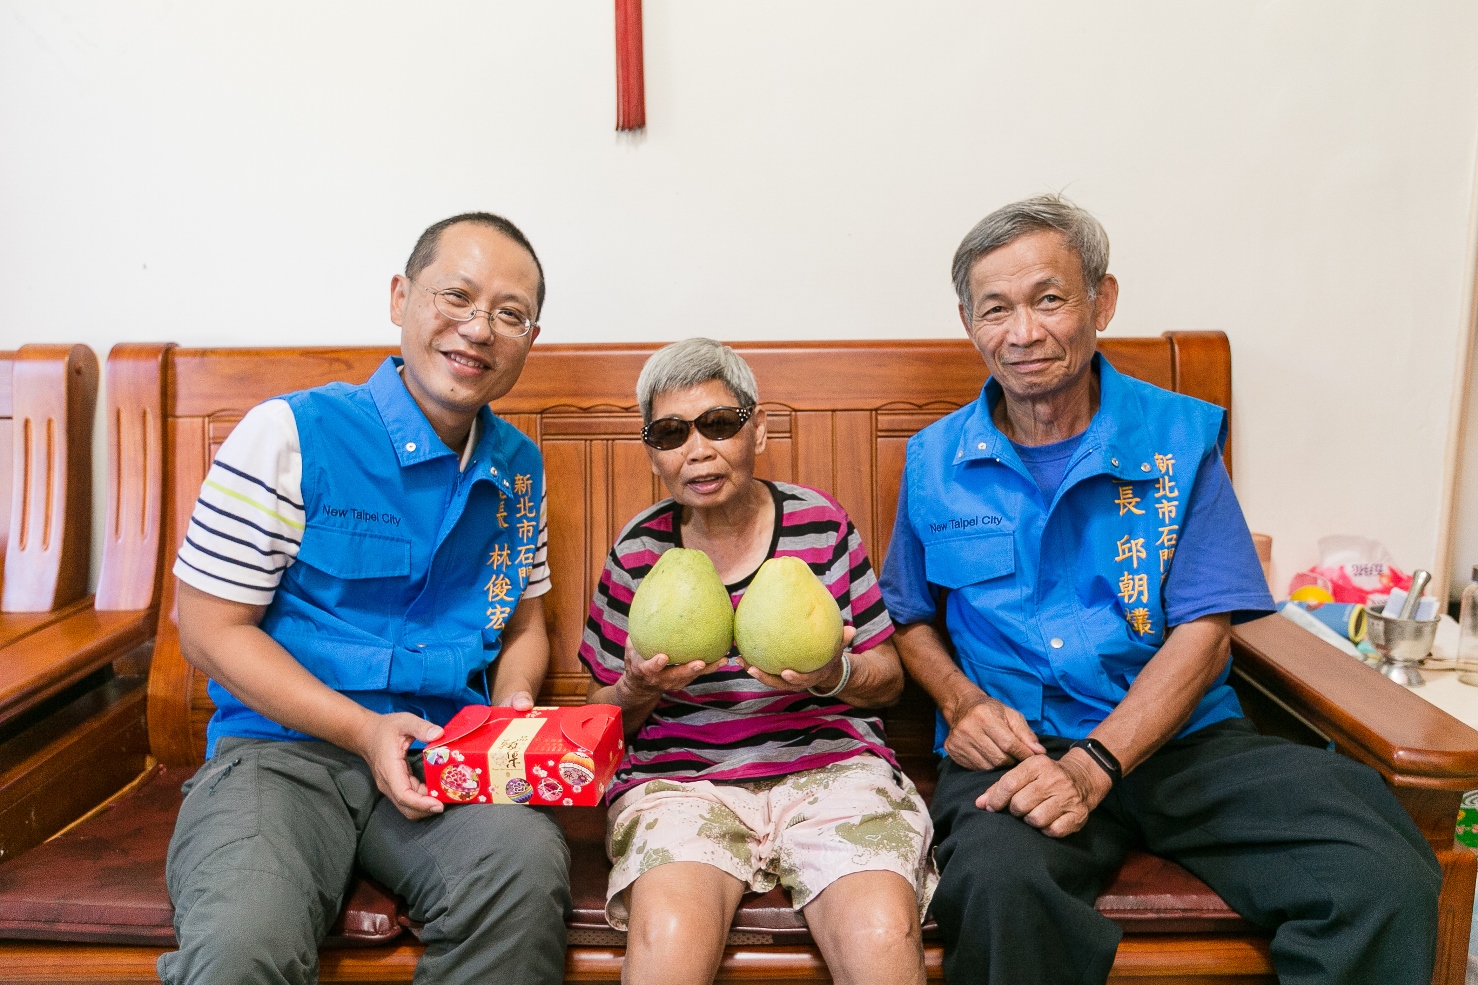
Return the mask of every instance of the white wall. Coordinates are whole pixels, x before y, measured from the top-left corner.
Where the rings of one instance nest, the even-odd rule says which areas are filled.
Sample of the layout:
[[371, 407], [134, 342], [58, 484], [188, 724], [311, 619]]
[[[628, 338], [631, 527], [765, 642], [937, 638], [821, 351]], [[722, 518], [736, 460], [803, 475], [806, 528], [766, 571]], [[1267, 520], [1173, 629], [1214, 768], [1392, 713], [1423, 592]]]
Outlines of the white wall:
[[85, 340], [102, 355], [117, 340], [172, 339], [184, 344], [387, 343], [397, 338], [386, 316], [387, 282], [426, 223], [468, 207], [503, 211], [529, 231], [549, 274], [544, 340], [941, 336], [958, 332], [947, 266], [957, 240], [983, 213], [1014, 198], [1060, 188], [1105, 220], [1123, 293], [1114, 334], [1222, 328], [1234, 347], [1238, 487], [1252, 527], [1274, 534], [1280, 579], [1313, 561], [1316, 537], [1337, 531], [1378, 535], [1408, 568], [1435, 560], [1442, 455], [1469, 264], [1465, 254], [1478, 125], [1478, 6], [1470, 2], [1108, 3], [646, 0], [648, 132], [635, 138], [614, 133], [612, 6], [609, 0], [332, 3], [0, 0], [0, 331], [7, 341]]

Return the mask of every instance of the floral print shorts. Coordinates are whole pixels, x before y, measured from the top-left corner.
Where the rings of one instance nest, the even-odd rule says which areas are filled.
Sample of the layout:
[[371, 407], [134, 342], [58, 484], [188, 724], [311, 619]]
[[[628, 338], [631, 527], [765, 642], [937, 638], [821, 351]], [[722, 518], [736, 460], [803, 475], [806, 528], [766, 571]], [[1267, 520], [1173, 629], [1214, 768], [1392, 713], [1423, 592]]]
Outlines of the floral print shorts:
[[797, 911], [840, 877], [860, 871], [893, 871], [913, 885], [922, 919], [939, 878], [931, 854], [932, 825], [926, 806], [911, 781], [881, 758], [865, 753], [837, 763], [781, 777], [741, 782], [651, 780], [622, 793], [608, 812], [607, 851], [613, 862], [605, 910], [608, 922], [619, 931], [627, 929], [628, 912], [624, 892], [643, 872], [668, 862], [684, 861], [708, 863], [734, 876], [755, 892], [763, 894], [779, 883], [787, 888]]

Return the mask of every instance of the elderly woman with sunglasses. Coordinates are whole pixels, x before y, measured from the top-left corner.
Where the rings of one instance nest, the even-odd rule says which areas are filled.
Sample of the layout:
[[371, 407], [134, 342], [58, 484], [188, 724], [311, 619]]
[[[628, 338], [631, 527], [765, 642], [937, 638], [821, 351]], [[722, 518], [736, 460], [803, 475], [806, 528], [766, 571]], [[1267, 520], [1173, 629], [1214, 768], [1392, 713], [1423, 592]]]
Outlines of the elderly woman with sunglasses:
[[[590, 611], [579, 655], [593, 675], [589, 700], [621, 705], [630, 744], [609, 794], [608, 849], [613, 862], [606, 912], [612, 926], [629, 931], [623, 981], [645, 983], [711, 981], [717, 970], [731, 921], [744, 891], [764, 892], [782, 883], [803, 915], [836, 982], [924, 982], [920, 919], [937, 880], [928, 851], [932, 832], [926, 806], [895, 762], [874, 709], [896, 701], [904, 682], [889, 619], [862, 541], [840, 505], [823, 491], [754, 477], [755, 461], [766, 445], [765, 417], [750, 368], [733, 350], [709, 339], [692, 339], [666, 346], [649, 358], [636, 385], [651, 466], [672, 495], [628, 522], [610, 553]], [[661, 653], [645, 660], [629, 645], [626, 618], [634, 591], [664, 550], [674, 547], [700, 549], [710, 557], [736, 605], [761, 563], [784, 554], [802, 558], [838, 600], [846, 625], [844, 646], [826, 666], [808, 675], [786, 670], [778, 678], [746, 665], [736, 651], [712, 667], [699, 662], [670, 666]]]

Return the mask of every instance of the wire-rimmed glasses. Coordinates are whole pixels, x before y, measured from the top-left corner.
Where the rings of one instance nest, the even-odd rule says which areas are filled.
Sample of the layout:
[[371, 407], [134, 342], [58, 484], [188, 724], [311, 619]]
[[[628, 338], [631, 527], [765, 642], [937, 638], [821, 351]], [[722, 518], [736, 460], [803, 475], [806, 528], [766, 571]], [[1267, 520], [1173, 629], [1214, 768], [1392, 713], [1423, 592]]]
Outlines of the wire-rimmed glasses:
[[514, 307], [500, 306], [490, 311], [477, 309], [468, 295], [460, 289], [454, 288], [433, 291], [408, 277], [409, 282], [432, 296], [433, 302], [439, 313], [453, 321], [464, 323], [480, 315], [486, 316], [491, 330], [497, 334], [512, 338], [519, 338], [528, 335], [537, 323]]

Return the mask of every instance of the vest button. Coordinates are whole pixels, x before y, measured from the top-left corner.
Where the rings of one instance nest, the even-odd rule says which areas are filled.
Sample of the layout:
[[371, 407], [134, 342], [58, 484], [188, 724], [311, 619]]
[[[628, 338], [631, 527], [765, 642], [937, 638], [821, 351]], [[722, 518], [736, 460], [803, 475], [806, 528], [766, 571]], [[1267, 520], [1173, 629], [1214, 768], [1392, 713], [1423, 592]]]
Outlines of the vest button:
[[1142, 463], [1141, 468], [1143, 472], [1148, 472], [1152, 469], [1148, 463]]
[[407, 442], [404, 447], [406, 452], [413, 452], [416, 450], [417, 446], [415, 442]]
[[1053, 637], [1049, 642], [1053, 649], [1059, 649], [1063, 647], [1064, 641], [1060, 638]]
[[1118, 458], [1111, 458], [1110, 461], [1112, 466], [1117, 467], [1120, 465]]
[[984, 442], [980, 442], [982, 443], [978, 443], [977, 448], [979, 450], [985, 450], [987, 446]]

